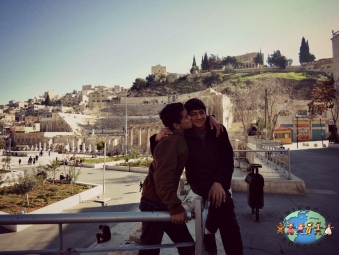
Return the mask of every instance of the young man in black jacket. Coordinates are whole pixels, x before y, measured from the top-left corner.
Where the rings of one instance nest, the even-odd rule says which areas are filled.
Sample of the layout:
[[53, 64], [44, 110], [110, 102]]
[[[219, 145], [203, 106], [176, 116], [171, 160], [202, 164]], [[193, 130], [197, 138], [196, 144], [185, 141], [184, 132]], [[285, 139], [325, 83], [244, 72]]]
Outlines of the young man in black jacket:
[[[188, 100], [185, 104], [185, 108], [191, 117], [193, 128], [185, 131], [185, 137], [188, 148], [188, 158], [185, 165], [187, 180], [193, 191], [197, 194], [210, 201], [209, 211], [207, 216], [204, 240], [205, 248], [209, 255], [213, 255], [217, 254], [217, 249], [215, 239], [215, 232], [219, 229], [226, 255], [239, 255], [243, 254], [243, 250], [240, 229], [234, 211], [234, 204], [229, 190], [234, 169], [233, 158], [233, 150], [230, 143], [226, 129], [217, 138], [216, 133], [216, 129], [210, 129], [206, 122], [206, 108], [203, 102], [196, 98]], [[164, 136], [166, 136], [166, 132], [161, 132], [156, 136], [151, 136], [151, 149], [153, 150], [156, 143]]]
[[97, 240], [98, 245], [100, 243], [102, 243], [108, 241], [111, 239], [111, 232], [109, 226], [105, 225], [99, 225], [99, 229], [103, 232], [102, 233], [98, 233], [96, 234]]

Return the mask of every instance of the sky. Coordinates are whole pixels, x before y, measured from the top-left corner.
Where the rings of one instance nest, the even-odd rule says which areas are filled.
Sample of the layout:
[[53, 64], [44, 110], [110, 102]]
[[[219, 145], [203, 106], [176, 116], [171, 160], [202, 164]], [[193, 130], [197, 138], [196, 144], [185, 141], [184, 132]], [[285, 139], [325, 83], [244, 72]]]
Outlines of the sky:
[[176, 73], [188, 73], [192, 65], [193, 55], [200, 66], [201, 57], [205, 52], [223, 57], [261, 51], [265, 54], [265, 59], [276, 50], [280, 50], [283, 55], [293, 60], [293, 65], [299, 65], [298, 55], [302, 37], [308, 40], [311, 53], [315, 55], [316, 59], [332, 57], [332, 30], [339, 31], [338, 0], [216, 0], [173, 0], [169, 1], [147, 0], [102, 0], [98, 1], [88, 0], [0, 0], [0, 104], [6, 104], [11, 100], [26, 101], [51, 89], [57, 94], [63, 94], [82, 89], [82, 85], [91, 84], [111, 87], [118, 85], [129, 88], [136, 78], [144, 78], [151, 73], [151, 67], [159, 64], [167, 67], [167, 72]]

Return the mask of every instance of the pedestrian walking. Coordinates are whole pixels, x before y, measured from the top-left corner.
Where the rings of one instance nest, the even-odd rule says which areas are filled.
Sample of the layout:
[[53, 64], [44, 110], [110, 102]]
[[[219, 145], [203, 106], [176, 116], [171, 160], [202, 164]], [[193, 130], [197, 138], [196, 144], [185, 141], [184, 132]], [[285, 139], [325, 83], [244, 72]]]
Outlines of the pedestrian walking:
[[33, 158], [33, 165], [35, 165], [35, 158]]
[[143, 191], [142, 190], [143, 184], [141, 181], [139, 184], [139, 192]]
[[19, 159], [19, 165], [21, 165], [21, 159]]

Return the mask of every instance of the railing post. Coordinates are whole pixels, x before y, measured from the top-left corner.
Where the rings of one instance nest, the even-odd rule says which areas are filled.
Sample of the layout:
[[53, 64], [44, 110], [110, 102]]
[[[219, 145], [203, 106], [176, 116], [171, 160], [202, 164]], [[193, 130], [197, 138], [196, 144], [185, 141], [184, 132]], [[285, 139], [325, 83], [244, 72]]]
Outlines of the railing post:
[[196, 247], [196, 255], [203, 255], [203, 236], [204, 232], [203, 213], [202, 215], [203, 210], [202, 201], [202, 196], [201, 198], [200, 196], [195, 198], [195, 227]]
[[63, 253], [63, 236], [62, 227], [62, 223], [57, 224], [59, 225], [59, 246], [60, 254], [62, 255]]
[[291, 180], [291, 171], [290, 156], [290, 148], [288, 148], [288, 179]]

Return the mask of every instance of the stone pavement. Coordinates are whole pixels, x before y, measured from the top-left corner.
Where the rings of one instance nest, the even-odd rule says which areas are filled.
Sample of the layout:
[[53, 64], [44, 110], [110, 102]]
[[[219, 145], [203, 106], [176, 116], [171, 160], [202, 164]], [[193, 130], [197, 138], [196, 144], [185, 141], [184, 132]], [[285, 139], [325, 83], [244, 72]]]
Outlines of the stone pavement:
[[[337, 229], [339, 225], [339, 205], [338, 201], [339, 187], [338, 183], [339, 179], [339, 168], [338, 163], [339, 149], [333, 148], [304, 148], [299, 144], [299, 148], [295, 149], [295, 143], [291, 155], [292, 173], [302, 179], [303, 179], [306, 185], [306, 195], [265, 194], [264, 201], [264, 208], [260, 210], [260, 222], [255, 222], [255, 216], [251, 214], [251, 210], [247, 203], [247, 194], [242, 192], [233, 192], [233, 197], [235, 205], [235, 210], [241, 230], [245, 255], [288, 254], [339, 254], [339, 233]], [[309, 245], [305, 248], [297, 247], [295, 243], [283, 241], [283, 236], [276, 234], [276, 226], [286, 215], [300, 207], [304, 209], [309, 206], [311, 210], [317, 208], [326, 219], [331, 222], [334, 227], [332, 231], [333, 234], [320, 244]], [[113, 236], [111, 241], [103, 244], [97, 244], [93, 241], [87, 247], [111, 246], [114, 247], [124, 244], [124, 241], [129, 239], [130, 235], [135, 233], [136, 223], [122, 223], [118, 224], [111, 224]], [[4, 239], [14, 241], [18, 249], [28, 249], [17, 245], [26, 242], [24, 238], [28, 238], [32, 242], [29, 238], [33, 233], [29, 229], [23, 233], [4, 233], [0, 231], [0, 250], [5, 246]], [[66, 228], [65, 235], [75, 241], [71, 247], [84, 247], [78, 245], [75, 239], [80, 236], [86, 239], [86, 243], [90, 242], [91, 237], [88, 237], [88, 231]], [[141, 174], [125, 173], [125, 176], [119, 178], [119, 182], [124, 183], [127, 189], [132, 181], [133, 185], [145, 176]], [[90, 203], [82, 203], [75, 208], [71, 208], [68, 212], [94, 211], [94, 204]], [[46, 235], [43, 240], [48, 242], [57, 244], [58, 241], [54, 231], [50, 235]], [[218, 254], [224, 254], [219, 233], [217, 233]], [[161, 255], [177, 254], [176, 249], [165, 249], [161, 250]], [[100, 181], [99, 175], [94, 178], [88, 173], [92, 173], [96, 170], [92, 169], [86, 174], [86, 181], [91, 178], [94, 181]], [[128, 210], [137, 210], [138, 193], [133, 199], [135, 203], [133, 207], [128, 208]], [[189, 228], [194, 236], [194, 219], [187, 224]], [[113, 192], [119, 192], [123, 195], [122, 191], [113, 188], [110, 183], [105, 186]], [[41, 240], [37, 237], [36, 241], [39, 245]], [[7, 234], [12, 236], [10, 239], [5, 238]], [[170, 242], [165, 237], [163, 243]], [[99, 254], [115, 254], [114, 253], [96, 253]], [[108, 171], [115, 175], [116, 171]], [[137, 179], [134, 175], [140, 175]], [[107, 209], [113, 209], [109, 207], [103, 207]], [[34, 232], [37, 236], [40, 233]], [[125, 196], [129, 192], [124, 192]]]

